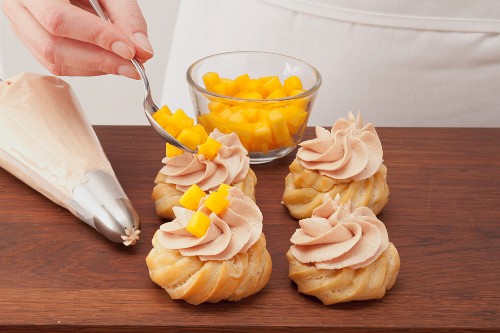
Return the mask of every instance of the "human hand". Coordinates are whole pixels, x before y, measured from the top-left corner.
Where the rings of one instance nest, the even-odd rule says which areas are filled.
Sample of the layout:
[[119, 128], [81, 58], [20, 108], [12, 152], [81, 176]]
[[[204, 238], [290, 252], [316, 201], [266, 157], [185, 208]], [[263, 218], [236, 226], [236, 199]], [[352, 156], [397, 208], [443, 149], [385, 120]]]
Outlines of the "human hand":
[[100, 0], [101, 4], [113, 23], [103, 20], [97, 16], [87, 0], [4, 0], [3, 9], [10, 22], [12, 28], [16, 34], [40, 63], [54, 75], [69, 76], [91, 76], [107, 74], [117, 74], [136, 79], [140, 78], [137, 72], [129, 60], [135, 57], [144, 62], [153, 57], [153, 50], [147, 36], [147, 25], [136, 0]]

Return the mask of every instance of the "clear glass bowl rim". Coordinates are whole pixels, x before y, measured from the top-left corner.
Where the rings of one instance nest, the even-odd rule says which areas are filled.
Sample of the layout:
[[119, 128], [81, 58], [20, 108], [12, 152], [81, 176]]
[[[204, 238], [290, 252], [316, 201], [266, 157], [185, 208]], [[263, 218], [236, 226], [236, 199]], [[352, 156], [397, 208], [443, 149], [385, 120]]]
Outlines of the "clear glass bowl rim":
[[[271, 52], [253, 51], [234, 51], [230, 52], [226, 52], [214, 54], [200, 59], [193, 63], [188, 69], [186, 73], [186, 78], [189, 85], [200, 93], [220, 98], [242, 102], [273, 102], [290, 101], [307, 97], [317, 92], [320, 87], [322, 82], [322, 78], [318, 70], [313, 66], [308, 63], [296, 58], [289, 56]], [[209, 59], [225, 55], [246, 55], [244, 54], [265, 55], [276, 56], [291, 59], [302, 64], [312, 70], [316, 78], [316, 81], [313, 87], [302, 93], [294, 96], [275, 99], [251, 99], [239, 98], [218, 94], [207, 90], [196, 83], [192, 77], [192, 73], [195, 67], [201, 63]]]

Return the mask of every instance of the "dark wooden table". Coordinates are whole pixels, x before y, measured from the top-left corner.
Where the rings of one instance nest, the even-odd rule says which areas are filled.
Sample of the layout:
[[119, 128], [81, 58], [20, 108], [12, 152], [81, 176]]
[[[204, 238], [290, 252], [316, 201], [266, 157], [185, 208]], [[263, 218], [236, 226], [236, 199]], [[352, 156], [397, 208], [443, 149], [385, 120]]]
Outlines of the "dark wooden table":
[[[264, 227], [273, 261], [273, 273], [267, 286], [261, 293], [237, 303], [226, 302], [193, 306], [181, 301], [174, 301], [149, 279], [145, 258], [151, 247], [151, 237], [162, 221], [156, 217], [150, 195], [164, 152], [164, 143], [148, 127], [96, 127], [96, 131], [122, 185], [141, 216], [143, 228], [140, 242], [133, 248], [112, 244], [68, 212], [52, 203], [4, 171], [0, 169], [0, 331], [70, 331], [75, 332], [114, 331], [160, 332], [185, 331], [278, 331], [282, 332], [359, 331], [500, 331], [500, 164], [500, 129], [377, 128], [384, 148], [390, 191], [389, 204], [380, 216], [388, 228], [390, 239], [398, 248], [401, 258], [401, 268], [396, 285], [382, 300], [349, 303], [326, 307], [314, 298], [299, 294], [287, 276], [288, 266], [285, 255], [297, 223], [280, 204], [287, 167], [295, 154], [269, 164], [252, 166], [258, 176], [257, 201], [264, 215]], [[310, 128], [306, 137], [312, 137]]]

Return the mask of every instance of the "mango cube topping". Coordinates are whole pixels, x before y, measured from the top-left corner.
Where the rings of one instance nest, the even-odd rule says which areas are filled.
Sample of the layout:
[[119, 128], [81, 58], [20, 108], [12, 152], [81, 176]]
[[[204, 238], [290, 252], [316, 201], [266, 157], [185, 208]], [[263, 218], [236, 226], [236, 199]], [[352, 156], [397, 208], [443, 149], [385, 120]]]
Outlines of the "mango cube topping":
[[216, 214], [220, 214], [221, 213], [228, 207], [229, 203], [229, 202], [223, 194], [216, 192], [212, 192], [207, 198], [204, 203], [205, 208], [206, 207]]
[[207, 215], [200, 211], [196, 211], [192, 216], [188, 223], [186, 227], [186, 231], [187, 231], [195, 236], [199, 238], [203, 237], [206, 233], [209, 227], [211, 222], [209, 217]]
[[185, 146], [192, 150], [195, 150], [197, 146], [201, 143], [202, 139], [201, 135], [195, 131], [191, 128], [184, 128], [179, 134], [176, 139], [183, 144]]
[[195, 184], [194, 184], [190, 187], [189, 187], [179, 200], [179, 203], [186, 208], [190, 210], [197, 210], [199, 205], [200, 200], [207, 194], [200, 188], [200, 187]]
[[170, 158], [181, 155], [185, 152], [184, 151], [168, 143], [166, 143], [166, 156]]
[[217, 193], [221, 194], [224, 198], [225, 197], [229, 194], [229, 190], [231, 187], [231, 186], [224, 183], [220, 184], [217, 190]]
[[210, 160], [211, 160], [217, 155], [222, 144], [216, 140], [210, 137], [208, 137], [205, 142], [198, 147], [198, 154], [200, 154], [204, 155], [205, 159]]
[[172, 116], [172, 113], [169, 108], [165, 105], [164, 105], [157, 111], [153, 114], [153, 117], [157, 122], [159, 117], [168, 117]]
[[291, 92], [293, 90], [301, 90], [303, 87], [302, 83], [299, 77], [295, 76], [290, 76], [289, 78], [285, 79], [284, 84], [284, 88], [287, 93]]

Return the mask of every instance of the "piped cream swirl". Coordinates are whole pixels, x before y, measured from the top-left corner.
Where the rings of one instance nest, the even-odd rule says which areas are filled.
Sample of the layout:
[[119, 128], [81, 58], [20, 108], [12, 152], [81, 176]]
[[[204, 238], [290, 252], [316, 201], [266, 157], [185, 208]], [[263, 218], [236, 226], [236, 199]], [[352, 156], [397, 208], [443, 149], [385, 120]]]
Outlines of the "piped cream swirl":
[[295, 245], [291, 246], [291, 254], [299, 261], [303, 263], [313, 263], [318, 269], [339, 269], [348, 267], [354, 269], [365, 267], [375, 261], [389, 246], [388, 234], [384, 224], [377, 218], [368, 207], [360, 207], [353, 210], [350, 203], [340, 204], [326, 195], [323, 204], [315, 209], [311, 218], [307, 218], [299, 221], [299, 227], [291, 238], [291, 242]]
[[214, 190], [222, 183], [230, 185], [243, 181], [249, 170], [249, 158], [246, 150], [235, 133], [228, 134], [224, 134], [216, 129], [209, 136], [222, 144], [216, 157], [212, 160], [205, 159], [203, 155], [185, 153], [171, 158], [166, 157], [161, 161], [166, 165], [159, 171], [166, 176], [165, 182], [175, 184], [177, 189], [184, 192], [193, 184], [196, 184], [205, 191]]
[[205, 235], [199, 239], [185, 229], [194, 211], [189, 210], [182, 207], [173, 207], [176, 217], [173, 221], [161, 225], [158, 240], [163, 248], [178, 250], [184, 256], [198, 256], [201, 261], [214, 260], [228, 260], [237, 254], [246, 252], [259, 238], [262, 232], [262, 226], [263, 217], [260, 210], [253, 200], [243, 194], [240, 189], [232, 187], [229, 191], [228, 199], [230, 204], [220, 216], [206, 209], [201, 201], [199, 209], [208, 214], [211, 223]]
[[351, 179], [355, 181], [366, 179], [372, 176], [376, 173], [383, 161], [383, 152], [381, 143], [373, 124], [369, 123], [364, 125], [359, 113], [356, 119], [350, 111], [347, 119], [341, 118], [336, 122], [330, 131], [320, 127], [316, 127], [316, 138], [300, 143], [300, 147], [297, 153], [297, 157], [302, 166], [311, 170], [317, 170], [320, 174], [337, 179]]

